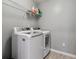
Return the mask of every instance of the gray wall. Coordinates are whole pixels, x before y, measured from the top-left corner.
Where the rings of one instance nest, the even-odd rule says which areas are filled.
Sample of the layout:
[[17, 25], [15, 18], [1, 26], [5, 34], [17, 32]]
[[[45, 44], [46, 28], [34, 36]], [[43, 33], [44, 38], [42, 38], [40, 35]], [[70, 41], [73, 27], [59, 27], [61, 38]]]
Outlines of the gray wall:
[[[11, 54], [11, 34], [13, 27], [18, 26], [24, 26], [22, 27], [27, 26], [32, 26], [36, 25], [36, 23], [37, 21], [29, 19], [26, 17], [25, 13], [14, 8], [7, 6], [3, 4], [2, 7], [3, 11], [2, 12], [2, 19], [3, 17], [2, 22], [2, 50], [3, 54], [2, 52], [3, 58], [4, 59], [8, 58]], [[32, 6], [32, 0], [12, 0], [18, 3], [24, 7], [26, 7], [23, 9], [27, 8], [25, 9], [30, 9]], [[9, 4], [17, 7], [22, 8], [22, 7], [15, 4], [13, 4], [10, 2], [6, 0], [3, 0], [3, 2], [5, 2]]]
[[47, 29], [51, 31], [51, 38], [52, 36], [51, 43], [51, 48], [54, 49], [65, 52], [73, 54], [76, 54], [76, 9], [75, 11], [76, 7], [76, 1], [74, 0], [43, 0], [45, 1], [41, 3], [40, 6], [41, 10], [43, 11], [43, 15], [40, 21], [39, 22], [41, 28], [43, 29]]

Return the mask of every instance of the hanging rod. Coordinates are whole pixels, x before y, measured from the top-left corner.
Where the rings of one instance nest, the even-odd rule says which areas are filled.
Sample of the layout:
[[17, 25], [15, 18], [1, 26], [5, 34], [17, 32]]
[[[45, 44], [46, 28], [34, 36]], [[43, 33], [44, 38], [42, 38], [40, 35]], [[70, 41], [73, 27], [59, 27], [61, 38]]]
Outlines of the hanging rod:
[[7, 6], [9, 6], [13, 8], [17, 9], [23, 12], [27, 12], [26, 11], [16, 7], [8, 4], [4, 2], [1, 3]]
[[23, 6], [16, 2], [12, 0], [7, 0], [11, 2], [12, 2], [12, 3], [17, 5], [25, 9]]

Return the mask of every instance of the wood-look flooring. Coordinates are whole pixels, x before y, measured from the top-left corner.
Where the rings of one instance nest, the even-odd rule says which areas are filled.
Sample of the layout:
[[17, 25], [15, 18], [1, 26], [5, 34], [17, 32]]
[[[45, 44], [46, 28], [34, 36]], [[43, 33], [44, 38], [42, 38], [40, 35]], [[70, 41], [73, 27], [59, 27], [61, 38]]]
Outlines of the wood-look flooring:
[[54, 53], [56, 52], [51, 52], [43, 59], [77, 59], [69, 56], [67, 56], [62, 54]]

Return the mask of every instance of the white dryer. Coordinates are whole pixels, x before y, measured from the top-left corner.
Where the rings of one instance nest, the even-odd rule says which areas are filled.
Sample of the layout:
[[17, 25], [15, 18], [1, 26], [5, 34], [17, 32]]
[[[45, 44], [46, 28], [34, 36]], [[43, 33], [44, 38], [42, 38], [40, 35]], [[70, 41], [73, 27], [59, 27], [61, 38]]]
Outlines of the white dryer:
[[44, 57], [47, 56], [50, 51], [51, 43], [51, 35], [50, 31], [43, 31], [44, 39]]
[[43, 33], [43, 37], [44, 43], [43, 42], [44, 48], [43, 47], [44, 51], [43, 50], [44, 54], [43, 57], [48, 56], [46, 55], [50, 52], [51, 42], [51, 32], [47, 30], [40, 30], [40, 28], [33, 28], [34, 31], [41, 32]]

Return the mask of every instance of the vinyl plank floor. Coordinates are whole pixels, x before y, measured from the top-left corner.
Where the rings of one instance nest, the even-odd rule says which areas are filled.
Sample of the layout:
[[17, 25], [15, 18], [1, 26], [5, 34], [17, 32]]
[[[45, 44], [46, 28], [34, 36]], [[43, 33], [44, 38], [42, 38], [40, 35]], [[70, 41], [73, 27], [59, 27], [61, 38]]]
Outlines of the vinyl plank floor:
[[73, 58], [62, 54], [59, 54], [54, 52], [50, 52], [44, 59], [75, 59], [77, 58]]

